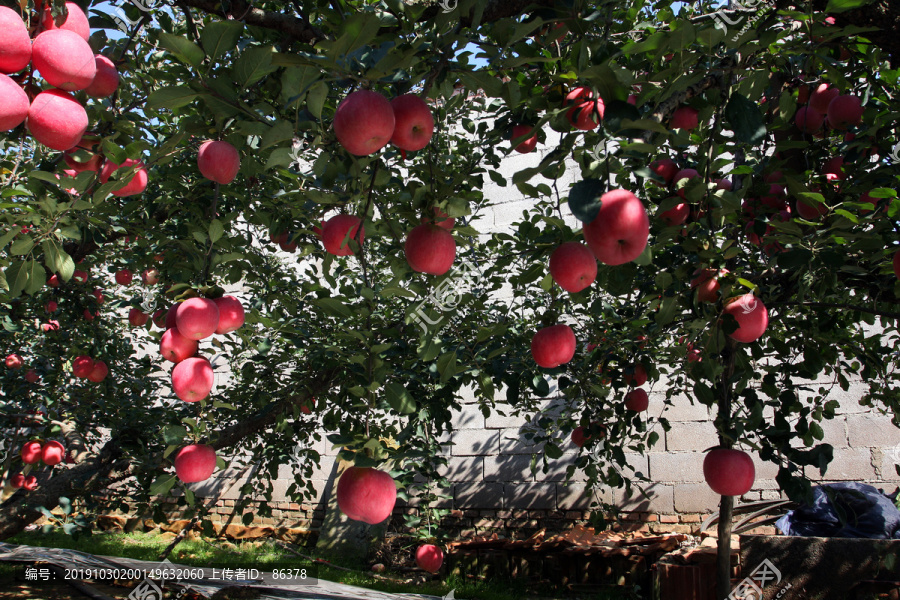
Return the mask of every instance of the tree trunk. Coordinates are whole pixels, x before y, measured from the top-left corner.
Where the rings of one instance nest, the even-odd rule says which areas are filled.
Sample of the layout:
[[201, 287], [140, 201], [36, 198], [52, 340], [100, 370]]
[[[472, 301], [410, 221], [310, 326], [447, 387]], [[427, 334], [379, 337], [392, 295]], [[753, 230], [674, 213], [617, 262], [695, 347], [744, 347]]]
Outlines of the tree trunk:
[[717, 598], [726, 599], [731, 591], [731, 547], [732, 513], [734, 505], [734, 496], [721, 496], [718, 527], [716, 585]]

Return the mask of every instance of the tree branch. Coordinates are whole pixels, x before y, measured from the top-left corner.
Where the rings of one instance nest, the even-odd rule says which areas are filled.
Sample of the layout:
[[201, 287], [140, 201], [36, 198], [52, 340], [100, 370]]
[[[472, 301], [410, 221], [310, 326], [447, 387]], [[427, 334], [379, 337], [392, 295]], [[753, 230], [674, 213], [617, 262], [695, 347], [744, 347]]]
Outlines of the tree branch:
[[318, 28], [313, 26], [305, 20], [289, 14], [267, 11], [252, 7], [244, 0], [234, 0], [229, 3], [224, 3], [217, 0], [180, 0], [181, 5], [193, 8], [231, 20], [242, 21], [247, 24], [278, 31], [297, 41], [312, 45], [327, 38], [326, 34]]
[[900, 319], [900, 313], [896, 312], [879, 310], [861, 306], [843, 304], [819, 302], [777, 302], [768, 305], [772, 307], [781, 306], [801, 306], [815, 308], [828, 308], [857, 311], [878, 316], [887, 317], [895, 319]]

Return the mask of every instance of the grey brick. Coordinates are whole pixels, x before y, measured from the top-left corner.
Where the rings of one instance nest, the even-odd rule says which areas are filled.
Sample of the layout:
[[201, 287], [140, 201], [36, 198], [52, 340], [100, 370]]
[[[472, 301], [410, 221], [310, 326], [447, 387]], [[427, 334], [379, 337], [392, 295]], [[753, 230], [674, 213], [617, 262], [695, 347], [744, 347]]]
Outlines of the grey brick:
[[666, 418], [671, 422], [703, 421], [707, 422], [712, 420], [709, 409], [695, 400], [692, 404], [689, 397], [683, 395], [679, 395], [672, 398], [672, 406], [666, 406], [664, 404], [665, 394], [660, 392], [652, 392], [650, 396], [649, 414], [658, 416], [665, 406], [665, 411], [662, 416]]
[[675, 487], [675, 510], [682, 513], [696, 513], [713, 512], [718, 510], [718, 505], [721, 497], [717, 494], [706, 484], [683, 484]]
[[539, 451], [540, 446], [535, 444], [533, 437], [530, 439], [526, 437], [527, 431], [523, 431], [516, 428], [500, 429], [500, 454], [531, 454]]
[[583, 483], [571, 483], [567, 485], [556, 483], [557, 506], [559, 510], [585, 510], [589, 509], [592, 502], [613, 504], [615, 499], [613, 491], [609, 488], [605, 487], [599, 490], [592, 491], [588, 485]]
[[[564, 454], [560, 459], [548, 459], [547, 464], [548, 469], [546, 473], [542, 472], [543, 464], [542, 459], [538, 457], [537, 470], [535, 477], [537, 481], [545, 481], [564, 482], [569, 465], [573, 464], [577, 459], [577, 455], [571, 454]], [[570, 481], [576, 482], [585, 481], [586, 477], [582, 470], [576, 468]]]
[[630, 496], [623, 490], [616, 491], [616, 503], [623, 511], [633, 511], [663, 513], [674, 513], [674, 487], [657, 483], [653, 483], [645, 487], [646, 497], [639, 490], [635, 488]]
[[699, 482], [704, 480], [702, 466], [705, 454], [701, 452], [684, 452], [680, 453], [649, 453], [649, 476], [653, 481], [674, 482]]
[[[513, 414], [513, 410], [506, 406], [501, 405], [493, 410], [491, 414], [485, 419], [485, 427], [489, 429], [519, 428], [527, 422], [526, 416]], [[501, 415], [498, 411], [498, 409], [506, 414]]]
[[452, 482], [461, 481], [477, 481], [483, 479], [484, 475], [484, 458], [479, 456], [453, 456], [448, 458], [448, 462], [447, 466], [440, 468], [438, 472]]
[[504, 487], [505, 501], [504, 508], [540, 509], [556, 509], [556, 484], [550, 483], [506, 483]]
[[871, 414], [855, 414], [846, 416], [847, 427], [849, 435], [849, 443], [851, 447], [891, 447], [900, 443], [900, 430], [891, 421], [889, 415]]
[[864, 448], [847, 448], [835, 453], [833, 461], [829, 464], [824, 477], [819, 474], [818, 468], [806, 467], [806, 473], [809, 478], [815, 480], [840, 481], [873, 481], [877, 477], [872, 462], [872, 457], [870, 449]]
[[666, 441], [666, 451], [697, 451], [718, 445], [718, 437], [714, 424], [707, 422], [673, 422], [670, 431], [665, 433]]
[[484, 429], [485, 419], [478, 404], [463, 404], [460, 410], [453, 410], [451, 417], [451, 424], [454, 430], [479, 429]]
[[479, 481], [471, 482], [458, 483], [454, 485], [454, 507], [460, 509], [501, 508], [505, 508], [503, 501], [504, 497], [503, 484]]
[[451, 437], [453, 444], [450, 454], [459, 456], [466, 455], [493, 455], [499, 453], [499, 434], [497, 431], [485, 430], [463, 430], [454, 432]]
[[531, 455], [502, 455], [500, 456], [490, 456], [484, 458], [484, 477], [485, 481], [534, 481], [530, 468], [531, 460]]

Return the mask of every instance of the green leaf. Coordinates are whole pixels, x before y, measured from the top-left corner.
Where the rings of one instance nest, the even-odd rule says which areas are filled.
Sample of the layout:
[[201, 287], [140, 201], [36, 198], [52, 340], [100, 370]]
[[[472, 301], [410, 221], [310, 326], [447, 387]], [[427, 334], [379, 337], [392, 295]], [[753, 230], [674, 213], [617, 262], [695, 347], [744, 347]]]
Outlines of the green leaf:
[[319, 81], [309, 90], [307, 97], [307, 108], [312, 115], [317, 119], [320, 119], [324, 105], [329, 89], [328, 85], [323, 81]]
[[544, 445], [544, 452], [548, 458], [555, 459], [560, 459], [563, 455], [563, 451], [556, 445], [549, 442]]
[[162, 88], [151, 93], [148, 98], [146, 106], [152, 109], [162, 108], [171, 109], [179, 108], [189, 104], [199, 95], [187, 86], [175, 86]]
[[210, 225], [208, 232], [211, 243], [216, 243], [223, 236], [224, 232], [224, 227], [222, 223], [219, 219], [213, 219]]
[[166, 425], [162, 430], [163, 439], [167, 445], [173, 445], [182, 443], [189, 433], [186, 428], [180, 425]]
[[260, 141], [259, 150], [261, 150], [288, 140], [292, 140], [294, 136], [294, 128], [290, 122], [283, 120], [279, 120], [270, 128], [264, 133]]
[[167, 33], [160, 33], [160, 45], [171, 53], [183, 62], [196, 68], [201, 64], [204, 58], [205, 54], [199, 46], [186, 38]]
[[31, 252], [35, 245], [32, 239], [28, 235], [24, 235], [13, 243], [10, 249], [10, 253], [15, 256], [21, 256], [26, 255]]
[[320, 298], [314, 301], [315, 303], [326, 311], [334, 316], [345, 318], [353, 318], [354, 316], [353, 311], [342, 301], [336, 298]]
[[416, 403], [408, 391], [403, 385], [396, 383], [389, 383], [385, 385], [385, 399], [390, 406], [402, 414], [409, 414], [415, 412], [416, 408]]
[[235, 48], [243, 31], [243, 23], [236, 21], [215, 21], [205, 26], [200, 36], [202, 46], [210, 60], [214, 62], [219, 56]]
[[605, 183], [597, 179], [585, 179], [573, 185], [569, 193], [568, 202], [571, 211], [576, 218], [585, 223], [589, 223], [595, 219], [600, 209], [601, 205], [600, 197], [607, 191], [607, 187]]
[[356, 49], [368, 44], [377, 34], [381, 26], [381, 22], [370, 13], [361, 12], [350, 17], [343, 24], [343, 34], [334, 43], [321, 43], [322, 46], [328, 50], [328, 54], [332, 56], [346, 56]]
[[176, 482], [176, 476], [173, 474], [161, 474], [150, 486], [149, 493], [154, 496], [166, 496]]
[[439, 357], [436, 364], [438, 371], [441, 375], [440, 379], [442, 383], [449, 381], [456, 373], [456, 363], [457, 359], [456, 352], [454, 351], [443, 354]]
[[58, 502], [59, 507], [60, 507], [65, 515], [70, 515], [72, 511], [72, 505], [70, 499], [64, 496], [60, 496]]
[[829, 13], [841, 13], [867, 5], [875, 1], [873, 0], [829, 0], [824, 12]]
[[248, 88], [253, 84], [257, 82], [267, 75], [279, 69], [272, 64], [273, 49], [269, 46], [257, 46], [248, 48], [242, 52], [241, 56], [236, 61], [233, 68], [233, 77], [240, 87]]
[[725, 109], [724, 115], [739, 141], [753, 145], [760, 143], [766, 137], [766, 129], [764, 119], [758, 105], [739, 93], [733, 93]]

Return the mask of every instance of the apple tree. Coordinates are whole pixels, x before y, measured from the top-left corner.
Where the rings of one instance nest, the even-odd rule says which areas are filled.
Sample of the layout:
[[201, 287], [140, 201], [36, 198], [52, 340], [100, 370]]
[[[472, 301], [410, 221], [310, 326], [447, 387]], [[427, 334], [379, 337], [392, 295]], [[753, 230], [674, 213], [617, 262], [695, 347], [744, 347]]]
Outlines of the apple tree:
[[[708, 2], [396, 2], [239, 2], [119, 3], [115, 10], [56, 0], [7, 4], [0, 17], [19, 33], [0, 40], [19, 63], [3, 64], [0, 173], [4, 209], [0, 248], [3, 353], [22, 357], [2, 377], [7, 474], [22, 471], [19, 446], [26, 438], [65, 439], [73, 465], [39, 469], [36, 489], [16, 491], [0, 505], [0, 537], [9, 537], [75, 492], [93, 510], [97, 492], [144, 509], [177, 485], [200, 518], [206, 509], [170, 467], [186, 445], [214, 448], [218, 467], [251, 474], [243, 490], [269, 497], [279, 465], [295, 466], [294, 497], [313, 494], [307, 479], [319, 455], [296, 440], [328, 436], [356, 466], [389, 469], [403, 494], [418, 494], [414, 473], [440, 486], [438, 449], [463, 386], [472, 387], [488, 412], [499, 389], [513, 409], [537, 415], [533, 439], [543, 447], [542, 469], [561, 455], [560, 442], [578, 428], [584, 447], [577, 464], [596, 485], [640, 486], [642, 477], [625, 469], [625, 449], [642, 452], [656, 444], [667, 417], [645, 413], [644, 382], [665, 382], [668, 402], [682, 393], [715, 410], [719, 447], [708, 455], [710, 485], [721, 494], [720, 590], [726, 590], [731, 507], [750, 479], [741, 447], [780, 465], [778, 483], [794, 499], [810, 492], [803, 467], [826, 468], [833, 455], [820, 426], [838, 407], [828, 392], [860, 376], [869, 388], [861, 403], [897, 417], [895, 336], [898, 298], [896, 171], [897, 49], [887, 0], [788, 1], [718, 10]], [[244, 325], [232, 332], [197, 336], [197, 347], [165, 333], [168, 310], [234, 295], [243, 297]], [[499, 187], [534, 200], [510, 232], [492, 232], [487, 218]], [[90, 77], [58, 58], [85, 44], [99, 56]], [[158, 350], [161, 343], [203, 373], [177, 376]], [[502, 165], [515, 152], [541, 156], [510, 176]], [[553, 379], [566, 404], [562, 412], [544, 412]], [[92, 369], [102, 360], [109, 374], [80, 378], [72, 371], [78, 361]], [[197, 324], [179, 308], [175, 329], [187, 331]], [[433, 134], [423, 135], [422, 106], [433, 119]], [[201, 384], [215, 369], [219, 375], [211, 396]]]

